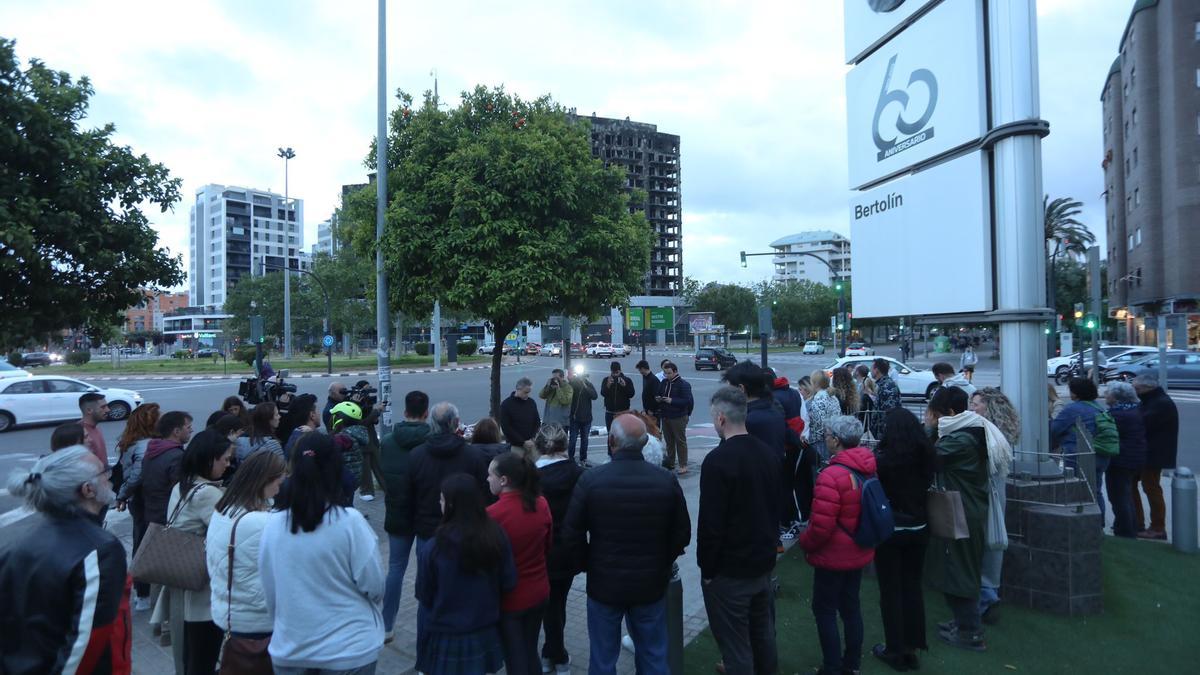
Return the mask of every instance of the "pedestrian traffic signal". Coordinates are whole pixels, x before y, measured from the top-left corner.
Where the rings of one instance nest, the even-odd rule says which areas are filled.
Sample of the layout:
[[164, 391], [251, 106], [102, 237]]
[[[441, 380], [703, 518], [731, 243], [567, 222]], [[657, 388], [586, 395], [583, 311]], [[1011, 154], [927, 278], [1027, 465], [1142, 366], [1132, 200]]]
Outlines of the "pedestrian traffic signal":
[[1085, 322], [1085, 327], [1090, 330], [1094, 330], [1096, 326], [1096, 320], [1094, 316], [1089, 315]]

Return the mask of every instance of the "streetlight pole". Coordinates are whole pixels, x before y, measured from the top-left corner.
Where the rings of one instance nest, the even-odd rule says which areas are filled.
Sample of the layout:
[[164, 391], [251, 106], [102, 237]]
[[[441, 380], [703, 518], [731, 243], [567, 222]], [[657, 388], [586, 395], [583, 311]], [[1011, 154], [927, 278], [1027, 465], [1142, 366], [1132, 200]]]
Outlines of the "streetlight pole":
[[[290, 298], [290, 274], [291, 260], [289, 239], [285, 245], [285, 260], [283, 284], [284, 290], [284, 359], [289, 361], [292, 357], [292, 344]], [[277, 156], [284, 160], [285, 168], [285, 183], [284, 220], [285, 226], [291, 222], [289, 215], [291, 211], [289, 203], [288, 184], [288, 161], [295, 157], [295, 153], [291, 147], [283, 148], [278, 149]], [[284, 227], [285, 231], [290, 235], [290, 227]]]
[[835, 284], [839, 295], [838, 310], [840, 322], [834, 324], [835, 328], [833, 333], [835, 353], [837, 353], [838, 334], [840, 330], [843, 346], [845, 341], [844, 324], [844, 316], [845, 309], [844, 290], [840, 271], [833, 266], [830, 261], [812, 252], [796, 251], [778, 251], [766, 253], [748, 253], [741, 250], [740, 255], [742, 268], [747, 268], [747, 257], [768, 256], [804, 256], [811, 257], [821, 262], [829, 269], [831, 276], [831, 282]]
[[[323, 295], [325, 308], [325, 315], [323, 321], [323, 334], [328, 335], [330, 330], [331, 322], [331, 307], [327, 290], [324, 283], [319, 276], [309, 270], [299, 269], [297, 271], [310, 277], [315, 280]], [[326, 347], [327, 355], [327, 374], [331, 374], [332, 367], [331, 360], [331, 347]], [[263, 264], [264, 274], [266, 269], [287, 269], [274, 265], [267, 265], [264, 260]]]
[[388, 292], [382, 245], [387, 196], [386, 59], [386, 21], [385, 0], [378, 1], [377, 121], [377, 151], [376, 155], [377, 183], [376, 228], [376, 304], [377, 344], [376, 349], [379, 386], [379, 401], [383, 411], [380, 420], [381, 432], [387, 432], [392, 425], [392, 414], [389, 407], [391, 388], [390, 354], [388, 348]]

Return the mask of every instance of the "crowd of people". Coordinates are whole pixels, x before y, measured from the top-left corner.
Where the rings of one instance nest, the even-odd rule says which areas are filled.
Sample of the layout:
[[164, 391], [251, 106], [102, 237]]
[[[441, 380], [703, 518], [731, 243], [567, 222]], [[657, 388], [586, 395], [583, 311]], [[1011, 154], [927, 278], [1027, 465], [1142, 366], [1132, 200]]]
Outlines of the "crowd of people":
[[[416, 671], [433, 674], [569, 672], [567, 597], [578, 574], [586, 573], [588, 672], [614, 674], [623, 641], [632, 648], [638, 673], [667, 673], [667, 590], [694, 530], [680, 480], [690, 474], [687, 429], [695, 404], [690, 385], [668, 359], [658, 373], [639, 361], [640, 410], [634, 380], [615, 362], [597, 390], [584, 372], [555, 370], [533, 400], [533, 381], [522, 376], [498, 412], [466, 428], [455, 405], [413, 390], [404, 396], [403, 420], [379, 437], [376, 411], [335, 381], [323, 410], [314, 395], [294, 396], [284, 413], [271, 401], [250, 408], [232, 396], [196, 432], [191, 414], [146, 403], [133, 411], [117, 444], [118, 460], [112, 467], [96, 424], [105, 417], [105, 399], [91, 392], [80, 397], [81, 420], [53, 430], [50, 453], [9, 479], [8, 489], [36, 512], [7, 530], [0, 547], [0, 591], [7, 606], [0, 635], [3, 672], [130, 672], [132, 617], [151, 622], [182, 674], [249, 673], [370, 675], [382, 647], [394, 639], [407, 567], [416, 550]], [[811, 600], [825, 673], [859, 672], [866, 640], [859, 598], [864, 568], [875, 563], [884, 636], [867, 652], [898, 671], [916, 670], [927, 641], [924, 588], [943, 593], [950, 618], [935, 625], [942, 643], [984, 652], [984, 625], [997, 622], [1005, 535], [1004, 493], [1022, 423], [1003, 391], [973, 386], [951, 368], [933, 367], [940, 383], [921, 419], [903, 406], [886, 358], [865, 369], [817, 370], [796, 383], [747, 361], [728, 368], [706, 411], [721, 442], [701, 459], [695, 542], [704, 606], [722, 658], [716, 670], [730, 674], [778, 672], [774, 571], [784, 543], [795, 539], [814, 571]], [[1178, 419], [1174, 404], [1150, 376], [1107, 386], [1105, 408], [1090, 380], [1071, 381], [1071, 403], [1055, 411], [1049, 423], [1056, 447], [1068, 460], [1077, 455], [1077, 424], [1093, 436], [1098, 481], [1105, 481], [1117, 536], [1165, 537], [1160, 471], [1174, 466]], [[108, 508], [130, 513], [135, 571], [167, 528], [201, 541], [203, 584], [190, 588], [130, 575], [123, 544], [102, 526]], [[930, 487], [959, 494], [967, 531], [948, 535], [937, 527]], [[371, 501], [382, 490], [389, 560], [380, 563], [377, 535], [353, 500]], [[595, 400], [603, 400], [607, 433], [607, 462], [587, 459]], [[1139, 485], [1150, 502], [1150, 525], [1144, 526]]]

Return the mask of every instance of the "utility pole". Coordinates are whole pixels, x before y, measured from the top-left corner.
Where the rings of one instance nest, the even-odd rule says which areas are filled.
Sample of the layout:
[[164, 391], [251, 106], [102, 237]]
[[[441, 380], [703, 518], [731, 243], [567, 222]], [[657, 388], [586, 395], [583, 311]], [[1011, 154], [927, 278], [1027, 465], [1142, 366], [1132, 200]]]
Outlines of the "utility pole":
[[391, 391], [391, 376], [388, 343], [388, 292], [382, 245], [387, 198], [387, 133], [386, 98], [387, 94], [386, 71], [386, 23], [385, 0], [378, 1], [377, 148], [376, 261], [377, 300], [376, 313], [377, 343], [376, 348], [379, 389], [378, 399], [383, 411], [380, 420], [380, 436], [388, 432], [392, 425], [392, 414], [389, 406]]
[[1100, 383], [1100, 371], [1099, 340], [1102, 322], [1101, 313], [1102, 308], [1099, 246], [1092, 246], [1087, 251], [1089, 287], [1091, 300], [1091, 317], [1090, 322], [1094, 322], [1091, 327], [1092, 331], [1092, 380], [1098, 387]]
[[295, 157], [295, 153], [291, 147], [284, 148], [280, 147], [276, 155], [284, 160], [285, 170], [284, 228], [289, 238], [285, 248], [283, 285], [284, 289], [284, 359], [289, 361], [292, 357], [292, 343], [290, 301], [290, 265], [292, 260], [290, 245], [291, 221], [289, 217], [291, 210], [289, 202], [288, 167], [289, 160]]

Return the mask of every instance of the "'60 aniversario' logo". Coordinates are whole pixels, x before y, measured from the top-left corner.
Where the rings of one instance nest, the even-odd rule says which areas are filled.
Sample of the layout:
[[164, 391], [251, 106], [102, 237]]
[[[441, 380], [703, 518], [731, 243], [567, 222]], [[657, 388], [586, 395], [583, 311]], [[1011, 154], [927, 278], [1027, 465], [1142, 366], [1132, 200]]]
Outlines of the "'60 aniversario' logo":
[[[923, 68], [913, 70], [904, 89], [889, 89], [898, 56], [894, 54], [889, 61], [874, 116], [872, 130], [874, 143], [879, 150], [877, 160], [882, 161], [934, 137], [934, 128], [928, 125], [936, 108], [938, 97], [938, 86], [936, 78], [930, 70]], [[915, 112], [909, 110], [910, 97], [907, 91], [918, 82], [927, 89], [928, 98], [924, 109], [914, 121], [909, 121]], [[884, 114], [891, 104], [899, 104], [900, 109], [896, 113], [894, 122], [884, 118]], [[886, 128], [881, 130], [881, 124], [885, 124]]]

